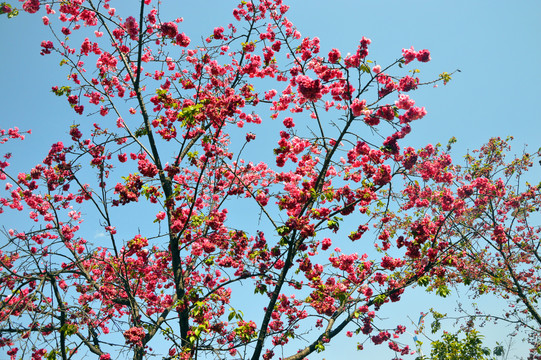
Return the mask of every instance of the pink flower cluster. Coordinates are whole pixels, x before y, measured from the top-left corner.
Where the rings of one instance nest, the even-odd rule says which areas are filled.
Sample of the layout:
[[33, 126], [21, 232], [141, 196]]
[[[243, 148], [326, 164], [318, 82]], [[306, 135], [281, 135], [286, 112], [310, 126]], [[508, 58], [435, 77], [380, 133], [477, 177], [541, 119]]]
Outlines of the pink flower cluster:
[[420, 50], [419, 52], [415, 52], [413, 46], [409, 49], [402, 49], [404, 60], [406, 65], [416, 59], [421, 62], [427, 62], [431, 60], [430, 53], [427, 49]]
[[138, 346], [142, 346], [142, 341], [145, 336], [145, 332], [143, 328], [139, 327], [133, 327], [128, 330], [124, 331], [123, 335], [124, 335], [127, 344]]
[[353, 114], [355, 117], [359, 116], [363, 114], [363, 110], [365, 110], [366, 104], [366, 100], [360, 100], [356, 99], [352, 102], [351, 107], [351, 109]]
[[40, 53], [42, 55], [49, 54], [51, 53], [51, 49], [55, 48], [54, 47], [53, 43], [50, 41], [42, 41], [41, 44], [42, 49]]
[[320, 99], [322, 95], [321, 92], [322, 88], [320, 79], [312, 80], [307, 76], [303, 75], [299, 75], [296, 79], [298, 86], [299, 93], [308, 101], [316, 101]]
[[39, 0], [28, 0], [24, 2], [22, 6], [24, 11], [28, 12], [29, 13], [36, 13], [40, 8], [40, 4]]
[[171, 38], [171, 39], [175, 38], [178, 33], [178, 29], [177, 25], [173, 22], [168, 22], [161, 24], [160, 28], [163, 35], [165, 37]]
[[126, 19], [124, 26], [131, 40], [135, 40], [134, 41], [138, 40], [139, 28], [137, 22], [134, 17], [131, 16]]
[[337, 49], [333, 49], [329, 52], [328, 56], [329, 62], [333, 64], [335, 64], [340, 59], [341, 55], [339, 50]]

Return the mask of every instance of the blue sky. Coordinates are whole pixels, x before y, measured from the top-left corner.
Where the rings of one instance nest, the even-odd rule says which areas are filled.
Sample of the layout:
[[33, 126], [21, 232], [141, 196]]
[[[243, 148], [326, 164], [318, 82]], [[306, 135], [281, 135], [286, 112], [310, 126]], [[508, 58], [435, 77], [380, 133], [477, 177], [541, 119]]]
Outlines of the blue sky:
[[[541, 96], [541, 42], [538, 37], [541, 32], [541, 2], [532, 0], [516, 1], [476, 1], [458, 0], [450, 2], [422, 0], [369, 2], [350, 0], [299, 0], [288, 2], [291, 6], [289, 17], [296, 25], [303, 36], [319, 36], [323, 54], [332, 48], [338, 48], [344, 53], [353, 52], [362, 36], [372, 39], [369, 58], [386, 65], [401, 56], [401, 48], [430, 49], [433, 61], [419, 66], [423, 79], [430, 79], [445, 71], [461, 70], [448, 85], [424, 89], [413, 94], [418, 106], [426, 106], [428, 114], [423, 120], [414, 123], [412, 132], [407, 139], [408, 145], [420, 147], [429, 143], [446, 142], [452, 135], [458, 139], [454, 152], [456, 161], [469, 150], [478, 148], [492, 136], [515, 136], [513, 151], [520, 153], [526, 143], [532, 151], [541, 147], [541, 116], [537, 105]], [[17, 161], [29, 165], [41, 160], [58, 133], [63, 134], [75, 118], [63, 99], [55, 97], [50, 91], [51, 86], [59, 83], [65, 75], [58, 66], [59, 58], [39, 56], [39, 43], [49, 37], [47, 30], [40, 22], [41, 12], [38, 17], [22, 14], [14, 19], [0, 18], [3, 54], [0, 60], [0, 105], [3, 113], [1, 126], [5, 128], [13, 126], [34, 130], [28, 142], [9, 144], [9, 150], [16, 154], [14, 167], [19, 167]], [[169, 18], [184, 17], [183, 30], [196, 42], [198, 38], [209, 36], [214, 26], [227, 24], [235, 1], [205, 0], [198, 3], [191, 1], [166, 4]], [[419, 312], [437, 305], [438, 299], [418, 293], [389, 313], [389, 317], [408, 315], [417, 320]], [[317, 359], [346, 356], [341, 345], [330, 346], [330, 352], [310, 358]], [[361, 359], [372, 353], [368, 352], [347, 352], [348, 357]], [[488, 341], [502, 340], [491, 330], [487, 330], [486, 337]], [[515, 355], [525, 355], [518, 341], [514, 348]], [[496, 302], [490, 301], [487, 306], [498, 306]], [[454, 307], [452, 300], [447, 306]], [[4, 217], [0, 223], [7, 223]]]

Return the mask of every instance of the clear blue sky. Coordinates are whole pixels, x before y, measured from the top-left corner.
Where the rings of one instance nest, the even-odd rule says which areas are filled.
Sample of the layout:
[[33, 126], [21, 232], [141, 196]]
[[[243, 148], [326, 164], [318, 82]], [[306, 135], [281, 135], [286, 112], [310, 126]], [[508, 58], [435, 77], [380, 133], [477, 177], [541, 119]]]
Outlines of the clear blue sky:
[[[424, 89], [413, 94], [418, 105], [427, 107], [428, 115], [422, 120], [414, 123], [407, 143], [413, 146], [422, 146], [428, 143], [446, 142], [452, 136], [456, 136], [455, 157], [463, 156], [468, 149], [476, 149], [492, 136], [515, 136], [514, 151], [520, 153], [525, 143], [533, 150], [541, 147], [541, 115], [538, 106], [541, 95], [541, 40], [541, 2], [537, 0], [504, 1], [468, 0], [444, 1], [423, 0], [370, 2], [355, 0], [290, 0], [291, 9], [289, 16], [304, 36], [319, 36], [324, 54], [331, 48], [338, 48], [344, 53], [353, 52], [362, 36], [372, 39], [369, 58], [385, 65], [401, 56], [401, 48], [430, 49], [433, 61], [419, 67], [424, 79], [434, 78], [443, 71], [461, 70], [448, 85]], [[40, 23], [43, 10], [36, 16], [22, 14], [14, 19], [0, 18], [0, 32], [2, 36], [2, 56], [0, 60], [0, 106], [2, 110], [2, 128], [17, 126], [23, 129], [32, 128], [31, 141], [11, 144], [9, 150], [18, 155], [15, 161], [24, 161], [28, 165], [41, 160], [58, 133], [65, 134], [75, 117], [63, 99], [55, 97], [50, 91], [51, 86], [60, 83], [65, 73], [58, 66], [59, 58], [52, 56], [40, 57], [39, 43], [49, 38], [48, 30]], [[194, 1], [177, 1], [167, 10], [169, 18], [184, 17], [183, 30], [196, 42], [198, 38], [209, 36], [215, 25], [226, 25], [235, 1], [203, 0], [198, 4]], [[393, 319], [418, 318], [419, 312], [438, 306], [434, 297], [425, 297], [419, 292], [407, 299], [387, 315]], [[347, 346], [335, 345], [322, 355], [311, 356], [310, 359], [349, 357], [353, 359], [380, 358], [382, 347], [358, 353], [353, 351], [345, 353]], [[488, 341], [499, 341], [495, 332], [487, 330]], [[517, 340], [515, 355], [524, 355], [524, 349]], [[1, 218], [0, 223], [6, 224], [7, 219]], [[454, 307], [452, 300], [447, 306]]]

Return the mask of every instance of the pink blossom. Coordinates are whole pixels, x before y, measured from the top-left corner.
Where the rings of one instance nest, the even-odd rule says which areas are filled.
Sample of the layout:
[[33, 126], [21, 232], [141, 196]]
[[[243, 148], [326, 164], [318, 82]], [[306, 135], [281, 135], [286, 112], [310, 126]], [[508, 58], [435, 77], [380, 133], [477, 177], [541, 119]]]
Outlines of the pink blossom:
[[351, 109], [355, 117], [359, 116], [363, 114], [363, 111], [366, 105], [366, 100], [358, 101], [360, 100], [356, 99], [352, 102], [351, 107]]
[[430, 56], [430, 52], [426, 49], [424, 49], [418, 52], [416, 57], [418, 61], [423, 62], [427, 62], [431, 60]]
[[157, 220], [160, 221], [165, 219], [166, 215], [166, 213], [162, 211], [160, 211], [156, 216]]
[[142, 340], [145, 336], [145, 332], [143, 328], [139, 327], [133, 327], [128, 330], [124, 331], [123, 335], [124, 335], [127, 344], [135, 345], [138, 346], [142, 346]]
[[416, 58], [417, 54], [414, 50], [413, 46], [409, 49], [402, 49], [403, 56], [405, 61], [405, 64], [407, 64], [414, 60]]
[[139, 27], [134, 17], [131, 16], [126, 19], [124, 26], [131, 40], [138, 40]]
[[125, 35], [125, 30], [121, 28], [114, 28], [112, 34], [113, 32], [113, 36], [119, 41], [121, 41], [123, 36]]
[[147, 159], [143, 159], [138, 161], [138, 168], [142, 175], [149, 177], [153, 177], [157, 175], [158, 171], [157, 167], [148, 160]]
[[403, 115], [410, 121], [421, 119], [423, 117], [427, 114], [425, 107], [420, 108], [418, 107], [412, 107]]
[[41, 55], [50, 54], [51, 52], [51, 50], [54, 46], [52, 42], [50, 41], [42, 41], [41, 44], [42, 49], [40, 53]]
[[222, 27], [216, 27], [213, 32], [213, 38], [217, 40], [224, 39], [223, 32], [224, 32], [224, 28]]
[[82, 115], [82, 114], [84, 110], [84, 106], [82, 105], [77, 105], [75, 106], [74, 107], [74, 111], [79, 114]]
[[115, 70], [118, 61], [117, 60], [114, 56], [107, 52], [104, 52], [100, 57], [97, 62], [97, 67], [102, 70], [104, 71], [111, 70]]
[[367, 38], [363, 36], [360, 42], [360, 47], [365, 49], [366, 48], [371, 44], [371, 39]]
[[400, 94], [399, 96], [399, 100], [397, 101], [395, 101], [395, 105], [400, 109], [407, 110], [412, 107], [415, 103], [415, 101], [410, 99], [409, 96], [409, 95], [404, 94]]
[[321, 98], [322, 94], [321, 93], [321, 84], [319, 79], [313, 80], [307, 76], [303, 75], [299, 75], [296, 79], [298, 86], [299, 93], [305, 98], [309, 101], [316, 101]]
[[419, 82], [419, 78], [413, 78], [408, 75], [401, 79], [399, 83], [399, 90], [405, 92], [416, 89]]
[[178, 45], [182, 47], [187, 47], [190, 43], [190, 38], [186, 35], [183, 33], [179, 33], [181, 34], [176, 35], [175, 40], [177, 44]]
[[147, 16], [148, 21], [152, 24], [154, 25], [156, 22], [156, 17], [157, 11], [156, 9], [152, 9]]
[[162, 33], [164, 37], [168, 37], [172, 39], [175, 38], [178, 33], [178, 28], [176, 24], [172, 22], [167, 22], [162, 24], [160, 28]]
[[373, 177], [374, 184], [381, 186], [386, 184], [390, 182], [391, 180], [391, 169], [389, 165], [382, 165]]
[[243, 51], [249, 53], [255, 51], [255, 44], [252, 42], [248, 43], [244, 43], [243, 46]]
[[76, 95], [72, 95], [68, 96], [68, 102], [72, 105], [74, 105], [78, 103], [78, 96]]
[[29, 13], [36, 13], [40, 8], [40, 4], [39, 0], [26, 0], [28, 1], [24, 2], [22, 6], [23, 10], [24, 10]]
[[295, 125], [292, 118], [290, 117], [286, 117], [283, 122], [283, 123], [286, 128], [291, 128], [295, 126]]
[[330, 238], [324, 238], [322, 242], [322, 250], [327, 250], [332, 244], [332, 242]]
[[335, 49], [333, 49], [328, 53], [329, 62], [334, 64], [335, 63], [339, 60], [341, 55], [339, 50]]

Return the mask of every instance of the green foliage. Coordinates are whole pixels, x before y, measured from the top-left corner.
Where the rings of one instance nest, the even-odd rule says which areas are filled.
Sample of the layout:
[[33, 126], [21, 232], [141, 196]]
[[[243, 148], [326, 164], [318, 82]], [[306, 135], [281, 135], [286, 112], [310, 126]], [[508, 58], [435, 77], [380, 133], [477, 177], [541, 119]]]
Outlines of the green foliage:
[[203, 106], [202, 104], [197, 104], [195, 105], [188, 106], [184, 108], [183, 108], [181, 112], [178, 114], [179, 120], [180, 118], [182, 122], [182, 126], [184, 127], [188, 125], [192, 126], [196, 123], [195, 116], [199, 113], [200, 113]]
[[451, 293], [450, 289], [444, 284], [441, 285], [437, 287], [436, 292], [437, 295], [445, 298], [446, 297]]
[[361, 64], [360, 69], [366, 73], [370, 73], [371, 71], [369, 67], [365, 64]]
[[[483, 337], [474, 327], [473, 321], [469, 321], [466, 326], [455, 333], [444, 331], [440, 339], [431, 341], [431, 351], [429, 356], [420, 355], [416, 360], [493, 360], [502, 359], [505, 353], [502, 345], [498, 344], [493, 350], [483, 345]], [[430, 310], [435, 320], [431, 325], [431, 333], [436, 334], [441, 328], [441, 320], [445, 318], [446, 314], [441, 314], [435, 311]], [[421, 324], [421, 332], [423, 327]]]
[[430, 279], [430, 277], [425, 275], [425, 276], [420, 277], [417, 282], [420, 286], [426, 287], [429, 283]]
[[325, 347], [320, 341], [316, 346], [315, 348], [317, 353], [323, 352], [325, 349]]
[[444, 333], [442, 339], [432, 342], [431, 359], [438, 360], [476, 360], [489, 359], [490, 351], [487, 347], [482, 347], [482, 337], [476, 330], [472, 330], [466, 333], [466, 337], [463, 339], [459, 339], [458, 334]]
[[451, 79], [451, 74], [447, 73], [448, 72], [443, 72], [443, 73], [439, 75], [441, 80], [443, 80], [445, 86]]
[[57, 357], [56, 358], [57, 352], [56, 350], [53, 350], [49, 352], [48, 351], [46, 359], [49, 360], [55, 360]]

